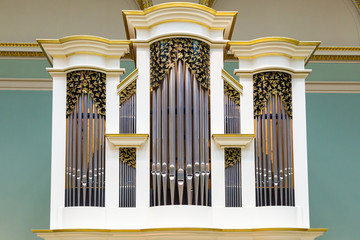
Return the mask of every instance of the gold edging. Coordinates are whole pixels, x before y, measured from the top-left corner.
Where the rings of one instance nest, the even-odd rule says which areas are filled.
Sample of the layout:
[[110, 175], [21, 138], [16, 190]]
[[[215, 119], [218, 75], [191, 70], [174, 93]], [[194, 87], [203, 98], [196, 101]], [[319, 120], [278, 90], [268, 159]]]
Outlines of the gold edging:
[[189, 8], [194, 8], [196, 9], [205, 11], [215, 16], [233, 16], [237, 14], [237, 12], [231, 11], [223, 11], [219, 12], [207, 6], [188, 2], [178, 3], [174, 2], [176, 3], [166, 3], [155, 5], [144, 10], [128, 10], [130, 11], [125, 10], [122, 12], [126, 15], [146, 15], [152, 12], [163, 9], [170, 8], [178, 7]]
[[178, 19], [174, 19], [164, 20], [153, 24], [149, 26], [143, 27], [133, 27], [136, 29], [150, 29], [155, 26], [166, 23], [177, 22], [182, 22], [193, 23], [198, 24], [209, 29], [210, 30], [223, 30], [226, 28], [222, 28], [218, 27], [219, 28], [214, 27], [210, 27], [206, 24], [202, 22], [189, 19], [184, 19], [180, 18]]
[[229, 229], [207, 228], [151, 228], [147, 229], [65, 229], [43, 230], [32, 230], [33, 233], [63, 233], [70, 232], [68, 233], [75, 232], [107, 232], [111, 233], [122, 232], [155, 232], [178, 231], [193, 231], [200, 232], [204, 231], [211, 232], [272, 232], [276, 231], [283, 232], [287, 232], [291, 231], [295, 232], [299, 231], [300, 232], [325, 232], [329, 230], [326, 228], [310, 228], [312, 229], [304, 228], [270, 228], [248, 229]]
[[149, 138], [149, 134], [105, 134], [106, 137], [135, 137], [133, 138], [138, 137], [146, 137], [147, 140]]
[[360, 47], [318, 47], [318, 51], [360, 51]]
[[69, 36], [58, 39], [37, 39], [37, 41], [40, 45], [43, 44], [61, 44], [73, 41], [82, 40], [93, 41], [107, 44], [112, 45], [130, 45], [131, 43], [131, 41], [127, 40], [112, 40], [100, 37], [88, 35], [72, 35], [74, 36]]
[[287, 57], [291, 59], [298, 59], [302, 60], [307, 58], [306, 57], [298, 56], [293, 56], [283, 53], [279, 53], [273, 52], [275, 53], [264, 53], [251, 56], [246, 56], [238, 57], [238, 59], [254, 59], [259, 57], [270, 56], [283, 56]]
[[250, 137], [255, 138], [255, 134], [213, 134], [212, 137], [213, 139], [219, 137], [230, 137], [228, 138], [233, 137]]
[[266, 38], [253, 39], [255, 40], [247, 41], [229, 41], [228, 44], [230, 46], [249, 46], [261, 43], [274, 42], [281, 42], [288, 43], [299, 46], [317, 46], [322, 42], [316, 41], [299, 41], [295, 39], [283, 37], [264, 37]]
[[310, 61], [360, 61], [360, 55], [312, 55], [310, 59]]
[[[243, 86], [233, 77], [229, 74], [226, 70], [222, 69], [222, 74], [223, 74], [231, 81], [230, 85], [232, 83], [239, 87], [242, 91], [243, 90]], [[223, 77], [224, 80], [227, 81], [227, 79]], [[242, 94], [241, 92], [240, 94]]]
[[45, 54], [43, 52], [27, 51], [0, 51], [0, 56], [3, 57], [37, 57], [45, 57]]
[[354, 0], [356, 4], [360, 11], [360, 0]]
[[0, 47], [35, 47], [35, 48], [40, 46], [36, 43], [0, 43]]
[[137, 79], [136, 77], [131, 81], [128, 83], [126, 83], [127, 81], [133, 77], [138, 74], [138, 68], [137, 68], [132, 72], [124, 79], [117, 85], [117, 89], [121, 87], [122, 87], [122, 85], [126, 84], [125, 88], [126, 86], [127, 88], [127, 85], [131, 84], [133, 81]]

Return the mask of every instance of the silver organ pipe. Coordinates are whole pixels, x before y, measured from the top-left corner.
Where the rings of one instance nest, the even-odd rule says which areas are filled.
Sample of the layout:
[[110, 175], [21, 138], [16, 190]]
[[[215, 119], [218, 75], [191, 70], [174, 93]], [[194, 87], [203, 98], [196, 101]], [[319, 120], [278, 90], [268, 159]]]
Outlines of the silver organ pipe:
[[[207, 206], [211, 206], [210, 191], [210, 182], [209, 117], [209, 91], [201, 86], [182, 60], [179, 60], [170, 70], [160, 86], [152, 90], [151, 104], [152, 108], [151, 115], [151, 134], [151, 175], [152, 173], [151, 183], [152, 196], [151, 199], [151, 206], [183, 204], [188, 205], [193, 204]], [[156, 177], [158, 172], [161, 173], [161, 178]], [[161, 169], [156, 167], [161, 165]]]
[[[136, 207], [136, 152], [135, 148], [120, 148], [119, 153], [119, 207]], [[136, 82], [134, 81], [126, 88], [120, 93], [120, 102], [119, 117], [120, 121], [119, 124], [120, 133], [136, 133], [136, 128], [135, 124], [136, 120]], [[155, 171], [151, 173], [155, 173]]]
[[[104, 190], [105, 186], [104, 181], [104, 146], [105, 142], [104, 139], [105, 117], [99, 114], [99, 112], [94, 101], [89, 93], [82, 93], [79, 97], [72, 113], [67, 116], [68, 129], [67, 130], [67, 153], [66, 166], [67, 166], [65, 203], [67, 207], [76, 206], [104, 206]], [[101, 172], [102, 179], [97, 177], [97, 172]], [[101, 200], [97, 200], [97, 196], [99, 196], [101, 191]], [[100, 116], [101, 121], [98, 121], [98, 116]]]
[[[256, 197], [256, 202], [257, 206], [295, 206], [294, 195], [294, 188], [292, 142], [292, 118], [289, 106], [291, 103], [291, 94], [288, 98], [285, 94], [286, 90], [291, 93], [291, 84], [282, 83], [281, 87], [276, 90], [279, 92], [272, 92], [268, 97], [264, 107], [259, 112], [255, 112], [255, 118], [256, 136], [255, 143]], [[269, 89], [266, 83], [256, 82], [257, 76], [254, 76], [254, 91], [256, 92], [258, 87], [261, 88], [259, 92], [263, 93], [265, 88]], [[264, 81], [277, 81], [274, 77], [276, 73], [270, 72], [260, 76], [270, 77]], [[280, 83], [273, 82], [272, 86]], [[280, 96], [279, 91], [283, 91]], [[284, 90], [285, 85], [288, 89]], [[291, 80], [290, 76], [287, 80]]]
[[[234, 161], [234, 158], [240, 159], [240, 149], [226, 149], [225, 152], [225, 203], [226, 207], [241, 207], [241, 160]], [[235, 90], [226, 82], [224, 82], [224, 114], [225, 112], [224, 119], [225, 134], [240, 134], [240, 103], [236, 102], [235, 98], [239, 98], [240, 96], [238, 92], [236, 96], [233, 95]]]

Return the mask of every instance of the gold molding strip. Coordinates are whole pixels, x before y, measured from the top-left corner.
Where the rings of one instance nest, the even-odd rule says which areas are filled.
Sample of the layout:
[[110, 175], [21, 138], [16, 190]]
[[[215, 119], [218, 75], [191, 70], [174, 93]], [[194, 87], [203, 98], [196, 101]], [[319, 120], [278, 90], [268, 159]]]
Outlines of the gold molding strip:
[[141, 10], [143, 10], [152, 6], [153, 6], [153, 4], [152, 0], [137, 0], [137, 2]]
[[61, 44], [66, 43], [71, 41], [82, 40], [92, 41], [99, 42], [111, 45], [126, 44], [130, 45], [132, 42], [128, 40], [111, 40], [104, 38], [95, 36], [85, 35], [73, 35], [75, 36], [70, 36], [58, 39], [37, 39], [37, 42], [41, 44]]
[[354, 0], [355, 3], [359, 9], [360, 11], [360, 0]]
[[310, 59], [310, 61], [342, 61], [349, 62], [360, 61], [360, 55], [312, 55]]
[[269, 232], [280, 231], [287, 232], [291, 231], [295, 232], [299, 231], [300, 232], [325, 232], [329, 230], [326, 228], [270, 228], [248, 229], [229, 229], [207, 228], [150, 228], [148, 229], [64, 229], [42, 230], [32, 230], [33, 233], [45, 233], [78, 232], [125, 232], [157, 232], [180, 231], [194, 231], [199, 232], [203, 231], [212, 232]]
[[360, 47], [318, 47], [317, 51], [360, 51]]
[[193, 23], [198, 24], [209, 29], [210, 30], [224, 30], [224, 28], [222, 27], [210, 27], [206, 24], [202, 22], [189, 19], [169, 19], [171, 20], [166, 20], [158, 22], [149, 26], [143, 27], [135, 27], [135, 29], [150, 29], [155, 26], [166, 23], [177, 22], [182, 22]]
[[175, 3], [166, 3], [153, 6], [142, 11], [140, 10], [128, 10], [130, 11], [122, 10], [123, 14], [128, 15], [145, 15], [151, 12], [159, 10], [166, 8], [178, 7], [193, 8], [205, 11], [216, 16], [236, 16], [238, 12], [233, 11], [219, 12], [215, 10], [204, 5], [203, 5], [187, 2], [178, 3], [174, 2]]
[[216, 0], [199, 0], [199, 4], [204, 5], [208, 7], [212, 7], [215, 1]]
[[0, 47], [39, 47], [39, 44], [35, 43], [0, 43]]
[[0, 51], [0, 57], [24, 57], [37, 58], [41, 58], [45, 57], [44, 53], [43, 52], [31, 51]]
[[[138, 68], [135, 69], [135, 70], [128, 75], [125, 79], [121, 80], [121, 81], [117, 86], [118, 89], [122, 87], [123, 88], [125, 88], [135, 80], [138, 78]], [[124, 86], [122, 85], [126, 84], [126, 86]]]
[[295, 39], [283, 37], [266, 37], [264, 38], [256, 39], [249, 41], [230, 41], [228, 42], [228, 46], [234, 45], [233, 46], [239, 45], [244, 46], [249, 46], [261, 43], [274, 42], [281, 42], [293, 44], [299, 46], [317, 46], [321, 43], [318, 41], [299, 41]]

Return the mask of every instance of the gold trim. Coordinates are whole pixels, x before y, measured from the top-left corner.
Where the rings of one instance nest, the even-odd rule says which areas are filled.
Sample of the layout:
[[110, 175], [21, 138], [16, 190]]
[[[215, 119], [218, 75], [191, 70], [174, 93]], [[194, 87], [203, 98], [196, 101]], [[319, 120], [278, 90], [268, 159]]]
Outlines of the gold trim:
[[238, 57], [238, 59], [254, 59], [259, 57], [270, 56], [283, 56], [287, 57], [291, 59], [298, 59], [302, 60], [307, 58], [305, 57], [297, 56], [293, 56], [283, 53], [278, 53], [274, 52], [276, 53], [264, 53], [251, 56], [246, 56]]
[[[233, 77], [226, 71], [223, 69], [222, 68], [222, 73], [228, 77], [231, 82], [232, 83], [233, 83], [241, 89], [243, 90], [243, 86]], [[222, 78], [225, 80], [228, 80], [224, 78]]]
[[107, 55], [99, 53], [88, 51], [79, 51], [77, 52], [73, 52], [69, 54], [61, 55], [54, 55], [53, 57], [57, 56], [58, 57], [67, 57], [77, 55], [92, 55], [105, 57], [110, 58], [121, 58], [121, 55]]
[[37, 230], [32, 230], [33, 233], [53, 233], [76, 232], [107, 232], [111, 233], [112, 232], [155, 232], [178, 231], [195, 231], [199, 232], [203, 231], [214, 232], [266, 232], [264, 231], [271, 232], [278, 231], [287, 232], [292, 231], [297, 232], [295, 231], [306, 232], [325, 232], [329, 230], [326, 228], [314, 228], [310, 229], [306, 228], [270, 228], [248, 229], [230, 229], [208, 228], [150, 228], [148, 229], [71, 229]]
[[0, 51], [0, 56], [3, 57], [45, 57], [44, 53], [43, 52], [27, 51]]
[[318, 47], [318, 49], [316, 50], [323, 51], [360, 51], [360, 47]]
[[199, 0], [199, 4], [206, 5], [204, 6], [212, 7], [213, 3], [214, 5], [215, 0]]
[[129, 45], [131, 44], [131, 41], [127, 40], [111, 40], [104, 38], [95, 36], [85, 35], [72, 35], [74, 36], [70, 36], [58, 39], [37, 39], [37, 41], [40, 45], [43, 44], [61, 44], [73, 41], [81, 40], [85, 40], [98, 42], [107, 44], [112, 45], [122, 45], [120, 44]]
[[247, 41], [229, 41], [228, 44], [230, 46], [249, 46], [261, 43], [274, 42], [281, 42], [293, 44], [299, 46], [317, 46], [322, 42], [316, 41], [299, 41], [295, 39], [283, 37], [264, 37], [266, 38], [253, 39], [255, 40]]
[[194, 38], [194, 39], [202, 41], [208, 44], [209, 45], [218, 45], [220, 44], [226, 46], [226, 41], [219, 40], [215, 40], [213, 41], [210, 39], [205, 38], [202, 36], [198, 36], [194, 34], [190, 33], [182, 33], [184, 34], [172, 33], [174, 34], [170, 34], [159, 36], [155, 38], [148, 40], [141, 41], [143, 40], [141, 40], [137, 41], [137, 40], [132, 43], [136, 45], [138, 43], [142, 44], [143, 43], [149, 44], [162, 40], [170, 38]]
[[125, 83], [126, 85], [125, 87], [130, 84], [135, 80], [138, 78], [135, 78], [131, 81], [127, 83], [125, 82], [127, 81], [135, 75], [138, 74], [138, 68], [137, 68], [131, 73], [117, 85], [117, 89], [124, 85]]
[[196, 9], [205, 11], [215, 16], [233, 16], [237, 15], [237, 12], [232, 11], [228, 11], [224, 12], [225, 11], [218, 12], [215, 10], [209, 7], [202, 5], [194, 3], [186, 2], [182, 2], [184, 3], [167, 3], [156, 5], [153, 6], [141, 11], [142, 10], [138, 10], [122, 11], [122, 12], [127, 15], [146, 15], [152, 12], [163, 9], [168, 8], [180, 7], [185, 8], [194, 8]]
[[185, 22], [198, 24], [207, 28], [211, 30], [223, 30], [226, 28], [222, 28], [218, 27], [219, 28], [214, 27], [210, 27], [206, 24], [202, 22], [188, 19], [171, 19], [167, 20], [164, 20], [151, 25], [147, 27], [133, 27], [136, 29], [150, 29], [155, 26], [166, 23], [177, 22]]
[[36, 47], [34, 48], [39, 47], [39, 44], [35, 43], [0, 43], [0, 47]]
[[122, 68], [114, 70], [112, 69], [107, 69], [95, 66], [83, 66], [79, 65], [81, 66], [75, 66], [69, 67], [62, 69], [55, 69], [51, 68], [46, 70], [50, 73], [67, 73], [75, 71], [84, 70], [88, 70], [102, 72], [107, 74], [110, 73], [116, 73], [123, 74], [125, 71], [126, 70]]
[[213, 139], [217, 137], [251, 137], [255, 138], [255, 134], [213, 134], [212, 137]]
[[310, 61], [360, 61], [360, 55], [312, 55], [310, 59]]
[[106, 137], [135, 137], [133, 138], [138, 137], [146, 137], [147, 140], [149, 138], [149, 134], [105, 134]]
[[357, 6], [359, 9], [360, 11], [360, 0], [354, 0], [357, 5]]

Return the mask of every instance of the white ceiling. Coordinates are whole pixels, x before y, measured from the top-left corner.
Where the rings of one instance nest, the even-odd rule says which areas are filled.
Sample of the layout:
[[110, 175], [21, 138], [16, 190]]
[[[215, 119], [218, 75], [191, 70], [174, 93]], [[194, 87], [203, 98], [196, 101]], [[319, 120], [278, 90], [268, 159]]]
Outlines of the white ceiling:
[[[250, 40], [256, 38], [270, 36], [279, 36], [290, 37], [300, 40], [322, 41], [321, 46], [360, 46], [360, 11], [352, 0], [220, 0], [216, 0], [213, 9], [239, 11], [232, 39], [237, 40]], [[112, 39], [126, 39], [121, 10], [138, 9], [135, 0], [37, 0], [30, 1], [26, 0], [1, 0], [0, 7], [0, 42], [35, 42], [37, 38], [59, 38], [70, 35], [94, 35]], [[169, 2], [165, 0], [153, 0], [154, 4]], [[199, 2], [194, 0], [185, 2]]]

